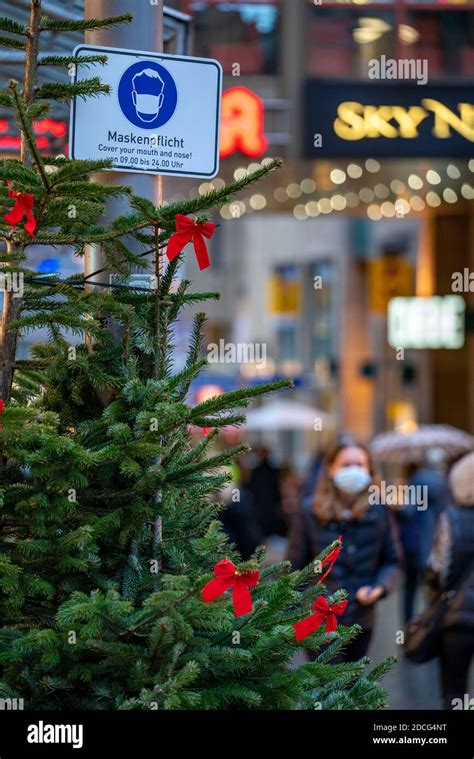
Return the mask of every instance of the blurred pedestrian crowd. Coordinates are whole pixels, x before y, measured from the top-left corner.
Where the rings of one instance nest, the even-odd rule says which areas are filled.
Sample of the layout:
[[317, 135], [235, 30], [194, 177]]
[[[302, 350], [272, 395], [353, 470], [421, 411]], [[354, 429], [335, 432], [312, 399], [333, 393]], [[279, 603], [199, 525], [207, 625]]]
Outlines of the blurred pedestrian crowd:
[[[347, 645], [339, 660], [354, 661], [366, 655], [376, 623], [376, 605], [399, 585], [401, 601], [399, 629], [407, 631], [415, 630], [424, 640], [416, 646], [426, 645], [426, 636], [436, 634], [443, 708], [454, 709], [458, 703], [474, 705], [468, 695], [469, 671], [474, 654], [474, 452], [453, 458], [435, 446], [427, 449], [421, 460], [404, 465], [392, 480], [374, 464], [370, 449], [348, 434], [340, 434], [332, 448], [316, 454], [305, 477], [287, 465], [277, 466], [268, 447], [261, 445], [237, 463], [232, 471], [232, 483], [222, 495], [227, 507], [221, 512], [224, 528], [244, 559], [248, 559], [259, 544], [265, 544], [271, 556], [289, 559], [295, 570], [306, 566], [334, 541], [341, 538], [343, 549], [329, 576], [324, 581], [329, 594], [341, 588], [347, 590], [349, 603], [341, 623], [360, 626], [361, 633]], [[415, 616], [421, 610], [422, 618]]]

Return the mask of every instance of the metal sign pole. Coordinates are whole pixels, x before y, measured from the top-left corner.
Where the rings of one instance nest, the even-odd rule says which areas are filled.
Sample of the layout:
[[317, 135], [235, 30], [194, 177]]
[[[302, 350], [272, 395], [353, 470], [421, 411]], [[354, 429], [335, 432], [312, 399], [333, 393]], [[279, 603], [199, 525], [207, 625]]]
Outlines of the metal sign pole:
[[[85, 0], [85, 18], [99, 18], [133, 12], [133, 22], [114, 27], [85, 32], [85, 43], [112, 47], [163, 52], [163, 10], [164, 0], [144, 3], [132, 3], [128, 0]], [[149, 198], [157, 205], [161, 205], [163, 201], [163, 177], [129, 173], [113, 172], [100, 172], [96, 178], [102, 183], [131, 185], [136, 194]], [[100, 246], [87, 246], [84, 267], [86, 276], [105, 266], [105, 258]], [[121, 198], [110, 200], [105, 220], [111, 219], [127, 211], [127, 200]], [[105, 271], [92, 280], [99, 282], [109, 282], [109, 273]]]

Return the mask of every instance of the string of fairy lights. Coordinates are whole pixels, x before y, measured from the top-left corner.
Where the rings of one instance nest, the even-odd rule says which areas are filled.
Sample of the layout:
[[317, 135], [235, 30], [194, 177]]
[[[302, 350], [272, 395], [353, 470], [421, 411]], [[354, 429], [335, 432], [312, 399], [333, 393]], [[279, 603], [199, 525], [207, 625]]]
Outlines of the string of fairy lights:
[[[389, 182], [377, 181], [377, 176], [382, 167], [378, 160], [369, 158], [361, 163], [352, 162], [345, 166], [332, 168], [324, 185], [331, 185], [330, 190], [325, 186], [325, 192], [318, 191], [317, 181], [309, 177], [277, 187], [270, 196], [257, 192], [241, 200], [233, 200], [220, 209], [222, 219], [231, 220], [270, 207], [274, 208], [280, 206], [286, 210], [289, 204], [295, 218], [301, 221], [351, 209], [364, 208], [368, 218], [373, 221], [396, 217], [401, 218], [421, 212], [427, 208], [436, 208], [443, 203], [454, 204], [461, 200], [474, 200], [474, 186], [464, 179], [458, 165], [449, 162], [442, 170], [438, 165], [438, 170], [429, 168], [422, 172], [410, 173], [404, 182], [396, 177]], [[189, 192], [194, 197], [222, 187], [226, 184], [220, 176], [211, 181], [203, 183]], [[239, 180], [269, 162], [271, 158], [266, 158], [260, 163], [252, 163], [246, 167], [242, 166], [234, 170], [234, 180]], [[362, 187], [356, 190], [343, 187], [352, 180], [362, 180], [366, 178]], [[474, 158], [468, 162], [468, 170], [474, 174]]]

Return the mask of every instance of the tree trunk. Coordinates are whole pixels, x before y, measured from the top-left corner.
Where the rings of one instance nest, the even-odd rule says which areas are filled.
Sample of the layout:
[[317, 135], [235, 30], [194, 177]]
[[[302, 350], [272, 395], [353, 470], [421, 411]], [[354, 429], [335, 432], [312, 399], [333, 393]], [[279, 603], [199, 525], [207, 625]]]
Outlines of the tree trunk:
[[[16, 348], [17, 340], [16, 333], [12, 330], [10, 324], [20, 316], [22, 305], [22, 299], [15, 293], [12, 287], [4, 290], [3, 299], [2, 319], [0, 327], [0, 397], [6, 402], [9, 400], [12, 386], [15, 364]], [[7, 247], [8, 254], [12, 252], [13, 245], [8, 242]]]
[[[11, 323], [20, 316], [22, 309], [22, 298], [16, 293], [5, 289], [3, 295], [2, 319], [0, 329], [0, 389], [1, 397], [5, 403], [9, 403], [15, 367], [17, 343], [17, 333], [11, 329]], [[26, 45], [26, 56], [24, 76], [23, 101], [25, 105], [29, 105], [33, 99], [37, 76], [37, 66], [40, 31], [41, 9], [41, 0], [31, 0], [31, 6], [27, 40]], [[23, 249], [19, 250], [13, 241], [7, 241], [7, 252], [11, 257], [11, 261], [5, 264], [13, 269], [13, 262], [21, 262], [24, 257]], [[27, 145], [24, 133], [21, 135], [21, 144], [20, 159], [23, 164], [31, 163]]]

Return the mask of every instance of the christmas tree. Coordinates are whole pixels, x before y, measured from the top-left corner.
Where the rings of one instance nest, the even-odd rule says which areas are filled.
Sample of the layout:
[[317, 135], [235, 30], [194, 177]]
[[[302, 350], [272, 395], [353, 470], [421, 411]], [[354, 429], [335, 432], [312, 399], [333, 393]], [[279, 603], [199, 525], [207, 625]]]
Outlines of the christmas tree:
[[[126, 22], [127, 16], [80, 22], [45, 19], [40, 0], [32, 0], [29, 28], [2, 17], [2, 45], [26, 51], [24, 84], [11, 81], [0, 102], [14, 112], [22, 136], [21, 158], [0, 163], [0, 205], [1, 271], [7, 284], [20, 276], [25, 285], [22, 296], [5, 287], [0, 342], [0, 390], [2, 398], [0, 536], [0, 697], [24, 698], [26, 709], [315, 709], [381, 708], [386, 698], [378, 683], [390, 661], [368, 671], [368, 661], [334, 664], [330, 661], [359, 630], [343, 627], [344, 589], [326, 599], [323, 584], [314, 585], [337, 559], [338, 541], [304, 570], [293, 573], [287, 561], [261, 569], [262, 549], [244, 563], [221, 529], [217, 496], [229, 479], [223, 469], [247, 448], [241, 445], [217, 454], [212, 446], [221, 428], [243, 423], [245, 409], [253, 398], [292, 384], [286, 381], [232, 391], [193, 406], [188, 400], [190, 387], [207, 362], [202, 353], [205, 315], [196, 314], [184, 369], [173, 368], [174, 325], [188, 306], [218, 297], [217, 293], [193, 291], [191, 282], [177, 276], [188, 231], [201, 255], [213, 228], [205, 214], [280, 165], [276, 159], [237, 182], [191, 200], [157, 208], [150, 200], [133, 195], [129, 188], [91, 182], [91, 173], [108, 166], [107, 162], [44, 158], [36, 146], [32, 121], [47, 113], [51, 99], [108, 95], [97, 76], [69, 84], [37, 84], [38, 66], [77, 66], [74, 56], [41, 56], [41, 34], [48, 29], [63, 33]], [[115, 280], [105, 288], [92, 288], [85, 277], [40, 277], [28, 267], [28, 245], [67, 246], [83, 256], [86, 244], [101, 244]], [[18, 336], [38, 327], [48, 328], [48, 342], [35, 346], [29, 360], [16, 360]], [[317, 652], [316, 659], [295, 669], [288, 665], [301, 645], [301, 623], [317, 601], [303, 644]], [[128, 195], [130, 211], [105, 225], [100, 220], [109, 197]], [[148, 291], [130, 285], [128, 273], [153, 265], [153, 285]], [[102, 55], [81, 58], [80, 66], [104, 64]], [[191, 428], [211, 429], [195, 442]]]

